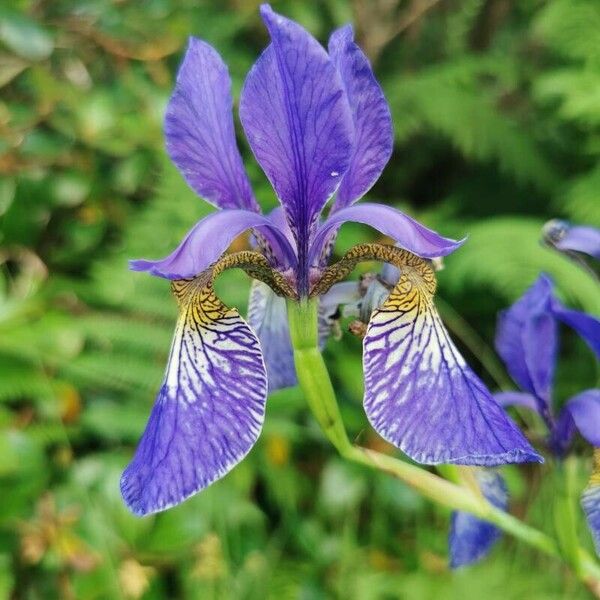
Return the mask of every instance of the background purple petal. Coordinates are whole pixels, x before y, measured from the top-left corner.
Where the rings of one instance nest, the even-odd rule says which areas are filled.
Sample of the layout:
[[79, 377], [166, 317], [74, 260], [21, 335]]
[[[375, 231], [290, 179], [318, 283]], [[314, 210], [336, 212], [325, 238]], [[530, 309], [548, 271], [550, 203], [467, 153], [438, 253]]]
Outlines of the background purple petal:
[[240, 117], [253, 152], [272, 184], [285, 209], [292, 230], [298, 241], [302, 278], [307, 279], [306, 264], [309, 233], [323, 207], [338, 186], [350, 162], [354, 132], [350, 110], [339, 76], [323, 47], [299, 25], [275, 13], [268, 6], [262, 5], [261, 13], [273, 41], [263, 53], [250, 72], [243, 87], [240, 106]]
[[575, 426], [582, 436], [592, 445], [600, 447], [600, 389], [591, 389], [582, 392], [570, 399], [565, 405], [561, 413], [560, 420], [571, 418]]
[[581, 497], [581, 502], [582, 508], [586, 516], [587, 524], [593, 539], [597, 555], [600, 557], [600, 485], [597, 484], [588, 486], [584, 491]]
[[395, 240], [399, 246], [408, 250], [421, 257], [430, 258], [448, 255], [462, 245], [463, 241], [455, 241], [441, 236], [400, 211], [389, 206], [371, 203], [365, 203], [342, 209], [331, 215], [327, 219], [318, 229], [311, 247], [311, 264], [316, 264], [323, 251], [323, 246], [327, 241], [330, 233], [345, 222], [359, 222], [370, 226]]
[[279, 389], [296, 385], [297, 381], [288, 323], [286, 303], [285, 299], [278, 296], [264, 283], [254, 280], [251, 287], [248, 311], [248, 323], [260, 340], [267, 371], [269, 391], [272, 392]]
[[581, 312], [565, 308], [558, 300], [554, 299], [551, 306], [552, 313], [556, 318], [576, 331], [579, 335], [590, 347], [597, 357], [600, 357], [600, 320], [594, 316]]
[[511, 462], [542, 461], [474, 372], [469, 368], [451, 340], [429, 296], [415, 285], [401, 285], [402, 292], [394, 291], [381, 309], [373, 313], [364, 342], [363, 362], [365, 382], [365, 410], [372, 425], [386, 440], [394, 444], [415, 461], [426, 464], [448, 463], [489, 466]]
[[[263, 423], [267, 391], [266, 373], [258, 340], [236, 310], [227, 310], [215, 297], [202, 290], [194, 290], [182, 301], [165, 377], [149, 420], [133, 459], [124, 472], [121, 481], [121, 491], [127, 506], [138, 516], [163, 510], [181, 502], [224, 475], [244, 457], [258, 438]], [[211, 309], [210, 318], [202, 307], [202, 302], [207, 302]], [[193, 286], [195, 282], [176, 282], [184, 286]], [[218, 311], [218, 318], [211, 317]]]
[[500, 313], [497, 327], [495, 345], [511, 376], [522, 389], [536, 396], [539, 401], [539, 412], [548, 419], [551, 403], [551, 391], [557, 351], [557, 336], [556, 325], [549, 309], [552, 296], [552, 282], [548, 277], [542, 274], [523, 296], [508, 309]]
[[[456, 511], [452, 513], [449, 537], [450, 567], [454, 569], [470, 565], [479, 561], [487, 555], [501, 535], [501, 531], [495, 526], [468, 513]], [[490, 470], [476, 469], [475, 476], [482, 492], [486, 499], [496, 507], [506, 511], [508, 506], [508, 492], [504, 480], [500, 474]]]
[[190, 186], [202, 197], [220, 208], [243, 208], [256, 211], [260, 210], [255, 200], [236, 144], [232, 110], [231, 84], [227, 68], [216, 51], [203, 41], [190, 37], [184, 60], [179, 70], [175, 88], [167, 107], [165, 119], [165, 130], [168, 153]]
[[503, 407], [517, 406], [527, 408], [536, 412], [538, 411], [538, 405], [535, 397], [527, 393], [510, 391], [512, 392], [504, 392], [494, 393], [493, 398]]
[[568, 226], [560, 238], [555, 244], [556, 248], [566, 251], [574, 251], [586, 254], [596, 259], [600, 260], [600, 229], [588, 226]]
[[352, 26], [348, 25], [335, 31], [330, 38], [328, 48], [330, 56], [340, 75], [351, 107], [355, 130], [355, 143], [351, 162], [338, 190], [332, 211], [349, 205], [364, 195], [376, 181], [390, 158], [393, 147], [393, 133], [391, 113], [383, 92], [373, 73], [368, 59], [359, 47], [354, 42]]
[[257, 213], [241, 210], [223, 210], [211, 214], [198, 222], [190, 231], [175, 251], [165, 258], [160, 260], [130, 260], [130, 269], [137, 271], [146, 271], [154, 275], [173, 280], [189, 278], [196, 276], [221, 257], [235, 238], [246, 230], [255, 227], [260, 227], [267, 230], [272, 234], [291, 262], [295, 261], [294, 254], [283, 233], [278, 230], [268, 218]]

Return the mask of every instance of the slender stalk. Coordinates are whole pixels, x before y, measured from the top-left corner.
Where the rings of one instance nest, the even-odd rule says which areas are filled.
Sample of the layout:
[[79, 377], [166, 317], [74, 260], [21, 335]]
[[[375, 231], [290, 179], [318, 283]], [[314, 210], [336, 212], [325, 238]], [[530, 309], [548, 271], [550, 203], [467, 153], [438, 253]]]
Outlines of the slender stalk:
[[578, 526], [577, 519], [578, 514], [575, 493], [576, 464], [572, 460], [562, 461], [558, 460], [554, 465], [554, 487], [553, 512], [555, 531], [560, 551], [565, 561], [569, 562], [574, 570], [579, 571], [581, 559], [579, 552], [577, 533]]
[[318, 346], [318, 300], [310, 299], [297, 303], [293, 301], [288, 301], [288, 316], [296, 370], [299, 383], [304, 392], [312, 412], [327, 437], [337, 450], [342, 454], [352, 447], [348, 438], [339, 410], [332, 384]]
[[485, 504], [467, 490], [428, 471], [419, 467], [397, 459], [391, 456], [369, 449], [356, 446], [352, 446], [349, 451], [342, 454], [344, 458], [389, 474], [401, 480], [431, 500], [453, 510], [465, 511], [482, 516], [486, 508]]
[[[346, 459], [389, 474], [401, 480], [431, 500], [450, 509], [468, 512], [495, 525], [518, 539], [548, 555], [557, 558], [565, 558], [562, 549], [551, 537], [490, 504], [481, 493], [476, 493], [473, 488], [469, 472], [451, 465], [440, 466], [438, 470], [446, 479], [415, 465], [376, 451], [351, 444], [344, 427], [331, 380], [318, 346], [317, 317], [318, 302], [315, 298], [298, 302], [288, 301], [288, 316], [295, 363], [299, 382], [312, 412], [325, 434], [341, 455]], [[600, 599], [600, 565], [583, 550], [577, 546], [567, 561], [574, 567], [577, 575], [596, 596]]]

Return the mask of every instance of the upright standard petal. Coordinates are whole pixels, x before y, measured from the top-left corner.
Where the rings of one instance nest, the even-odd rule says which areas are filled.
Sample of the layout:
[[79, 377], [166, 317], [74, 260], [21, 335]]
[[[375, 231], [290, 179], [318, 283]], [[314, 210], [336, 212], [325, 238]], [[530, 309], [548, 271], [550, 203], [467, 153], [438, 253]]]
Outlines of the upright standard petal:
[[399, 246], [423, 258], [431, 258], [448, 255], [462, 245], [463, 241], [455, 241], [441, 236], [400, 211], [389, 206], [371, 203], [365, 203], [342, 209], [329, 216], [316, 233], [311, 247], [310, 258], [311, 264], [317, 264], [327, 244], [330, 234], [341, 225], [346, 222], [359, 222], [370, 226], [395, 240]]
[[552, 295], [552, 281], [543, 273], [521, 298], [499, 316], [495, 344], [498, 352], [506, 365], [511, 376], [522, 389], [536, 396], [539, 402], [539, 411], [545, 418], [549, 418], [553, 377], [556, 362], [557, 342], [556, 324], [550, 310]]
[[300, 267], [300, 279], [306, 287], [308, 275], [306, 262], [310, 232], [323, 207], [338, 186], [349, 165], [353, 146], [353, 126], [349, 105], [338, 74], [326, 52], [312, 36], [297, 24], [273, 12], [269, 6], [262, 5], [261, 14], [271, 36], [271, 43], [250, 71], [243, 88], [240, 105], [240, 117], [253, 152], [272, 184], [285, 209], [288, 221], [297, 241]]
[[248, 452], [257, 440], [263, 423], [267, 391], [267, 378], [258, 340], [236, 310], [225, 307], [216, 297], [205, 276], [191, 280], [173, 282], [172, 286], [180, 307], [180, 311], [164, 380], [145, 430], [132, 461], [124, 472], [121, 481], [121, 491], [127, 506], [138, 516], [163, 510], [179, 503], [204, 488], [231, 470]]
[[268, 383], [270, 392], [283, 388], [294, 386], [297, 382], [296, 373], [288, 323], [286, 303], [285, 299], [276, 295], [268, 285], [253, 279], [250, 294], [248, 313], [248, 323], [260, 340], [268, 376]]
[[450, 338], [434, 306], [435, 276], [425, 262], [417, 259], [405, 267], [398, 283], [382, 307], [373, 313], [364, 339], [363, 360], [365, 383], [365, 410], [372, 425], [386, 440], [398, 447], [415, 461], [426, 464], [448, 463], [489, 466], [511, 462], [542, 461], [537, 454], [476, 375], [467, 365]]
[[334, 211], [349, 205], [360, 198], [369, 190], [379, 177], [391, 155], [393, 147], [393, 130], [390, 110], [382, 90], [373, 73], [368, 59], [355, 42], [352, 26], [348, 25], [335, 31], [329, 41], [328, 50], [334, 64], [340, 74], [352, 112], [355, 129], [355, 140], [354, 149], [350, 165], [339, 187], [333, 207]]
[[168, 153], [188, 183], [199, 195], [220, 208], [243, 208], [255, 211], [260, 210], [252, 192], [236, 143], [232, 111], [231, 84], [227, 68], [216, 51], [203, 41], [191, 37], [184, 60], [179, 70], [175, 88], [167, 107], [165, 119], [165, 130]]
[[[465, 512], [456, 511], [452, 513], [449, 537], [450, 567], [454, 569], [470, 565], [483, 559], [489, 552], [501, 535], [501, 531], [494, 525]], [[500, 474], [490, 470], [477, 469], [475, 473], [475, 477], [483, 494], [488, 501], [499, 509], [506, 511], [508, 504], [508, 493], [504, 480]]]
[[555, 219], [545, 224], [543, 231], [544, 241], [559, 250], [566, 252], [579, 252], [600, 260], [600, 229], [589, 226], [574, 226], [565, 221]]
[[202, 272], [218, 259], [238, 235], [251, 228], [260, 228], [268, 231], [278, 243], [278, 247], [291, 263], [295, 264], [295, 255], [286, 238], [284, 233], [278, 230], [268, 218], [253, 212], [233, 209], [219, 211], [211, 214], [198, 222], [190, 231], [175, 251], [165, 258], [160, 260], [146, 260], [142, 259], [130, 261], [130, 269], [137, 271], [145, 271], [157, 276], [173, 280], [191, 278]]

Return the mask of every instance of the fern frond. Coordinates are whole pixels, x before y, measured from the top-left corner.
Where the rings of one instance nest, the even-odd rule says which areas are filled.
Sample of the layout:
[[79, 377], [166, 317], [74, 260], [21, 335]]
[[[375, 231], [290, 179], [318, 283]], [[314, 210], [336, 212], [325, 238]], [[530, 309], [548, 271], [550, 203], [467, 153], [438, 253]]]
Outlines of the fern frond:
[[[158, 388], [162, 372], [161, 361], [150, 361], [146, 358], [142, 358], [129, 353], [104, 352], [95, 350], [86, 352], [72, 361], [62, 366], [60, 373], [80, 387], [89, 388], [107, 389], [135, 394], [153, 394]], [[168, 345], [165, 349], [165, 362]]]
[[467, 158], [481, 162], [495, 162], [501, 171], [511, 176], [520, 183], [532, 184], [543, 190], [550, 190], [557, 179], [532, 137], [527, 133], [518, 121], [499, 111], [491, 94], [476, 83], [478, 75], [496, 67], [492, 67], [485, 61], [471, 59], [421, 71], [416, 77], [404, 79], [391, 93], [391, 103], [395, 114], [410, 114], [413, 119], [419, 119], [421, 129], [431, 129], [445, 137]]
[[29, 399], [34, 400], [42, 398], [46, 398], [52, 395], [47, 378], [44, 374], [39, 373], [35, 368], [27, 364], [21, 363], [7, 357], [2, 357], [0, 371], [0, 402], [12, 401], [24, 399]]
[[534, 35], [540, 38], [554, 51], [566, 57], [585, 61], [600, 66], [600, 45], [598, 41], [598, 33], [600, 29], [600, 3], [595, 0], [554, 0], [545, 4], [547, 5], [540, 12], [533, 26]]
[[575, 179], [566, 190], [560, 202], [560, 207], [574, 223], [586, 224], [598, 227], [600, 227], [600, 166], [581, 176]]
[[565, 121], [572, 121], [580, 126], [589, 127], [597, 127], [600, 123], [600, 70], [591, 69], [583, 70], [579, 68], [565, 68], [552, 71], [539, 76], [534, 83], [534, 93], [539, 101], [545, 103], [558, 102], [558, 116]]
[[469, 35], [472, 30], [484, 4], [484, 0], [466, 0], [457, 4], [456, 9], [449, 13], [446, 24], [446, 36], [447, 48], [450, 55], [455, 55], [465, 52], [468, 48]]
[[154, 320], [140, 320], [128, 315], [95, 313], [78, 318], [78, 325], [87, 338], [100, 348], [123, 350], [140, 353], [147, 355], [164, 353], [168, 350], [172, 334], [174, 323], [165, 323]]

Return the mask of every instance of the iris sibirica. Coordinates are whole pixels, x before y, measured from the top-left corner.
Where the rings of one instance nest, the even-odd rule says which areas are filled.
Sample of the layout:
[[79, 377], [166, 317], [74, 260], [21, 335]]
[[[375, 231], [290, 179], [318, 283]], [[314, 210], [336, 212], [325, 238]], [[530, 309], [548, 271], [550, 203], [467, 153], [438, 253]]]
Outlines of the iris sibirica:
[[[203, 41], [191, 39], [166, 111], [165, 126], [168, 153], [190, 186], [219, 210], [198, 222], [172, 254], [161, 260], [133, 260], [131, 268], [169, 279], [180, 310], [164, 380], [135, 456], [123, 474], [120, 490], [131, 511], [142, 516], [174, 506], [224, 475], [248, 453], [260, 434], [268, 390], [295, 383], [294, 358], [299, 365], [305, 356], [321, 360], [316, 344], [326, 336], [336, 306], [355, 296], [355, 286], [339, 283], [362, 260], [378, 260], [396, 265], [402, 275], [381, 308], [371, 316], [364, 340], [365, 409], [374, 429], [416, 461], [429, 464], [446, 463], [489, 465], [540, 459], [533, 449], [461, 357], [440, 320], [433, 303], [435, 276], [428, 259], [449, 254], [461, 244], [431, 231], [398, 210], [379, 204], [353, 205], [372, 187], [391, 155], [393, 139], [390, 111], [366, 57], [355, 43], [350, 25], [333, 32], [327, 51], [302, 27], [263, 6], [260, 12], [272, 40], [248, 74], [241, 93], [239, 113], [252, 152], [271, 183], [281, 206], [268, 215], [262, 214], [249, 183], [235, 139], [230, 81], [227, 69], [216, 51]], [[226, 268], [242, 268], [253, 278], [248, 325], [236, 310], [224, 306], [213, 291], [213, 279]], [[368, 224], [394, 240], [399, 247], [370, 244], [355, 246], [337, 263], [328, 265], [338, 228], [348, 220]], [[252, 231], [253, 250], [225, 254], [230, 243], [247, 229]], [[322, 216], [326, 203], [336, 195], [326, 218]]]
[[[496, 347], [514, 381], [519, 385], [522, 391], [497, 393], [494, 398], [504, 407], [517, 406], [533, 411], [540, 415], [547, 429], [547, 446], [550, 453], [560, 462], [567, 454], [577, 432], [595, 448], [595, 469], [590, 484], [583, 494], [582, 503], [592, 533], [597, 546], [600, 551], [600, 453], [600, 414], [600, 389], [590, 389], [579, 393], [565, 402], [560, 411], [554, 409], [553, 387], [558, 345], [558, 323], [566, 324], [584, 339], [596, 355], [600, 357], [600, 321], [590, 315], [566, 308], [554, 294], [552, 279], [543, 273], [518, 301], [500, 315], [496, 338]], [[466, 513], [454, 513], [450, 538], [451, 564], [456, 567], [471, 563], [485, 555], [499, 536], [499, 531], [493, 526]], [[499, 474], [484, 470], [476, 475], [485, 496], [499, 507], [506, 508], [508, 498], [503, 480]]]
[[543, 231], [543, 239], [546, 244], [556, 249], [569, 255], [576, 253], [584, 254], [594, 258], [600, 261], [600, 229], [587, 225], [573, 225], [565, 221], [558, 219], [554, 219], [545, 224]]

